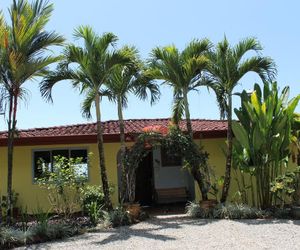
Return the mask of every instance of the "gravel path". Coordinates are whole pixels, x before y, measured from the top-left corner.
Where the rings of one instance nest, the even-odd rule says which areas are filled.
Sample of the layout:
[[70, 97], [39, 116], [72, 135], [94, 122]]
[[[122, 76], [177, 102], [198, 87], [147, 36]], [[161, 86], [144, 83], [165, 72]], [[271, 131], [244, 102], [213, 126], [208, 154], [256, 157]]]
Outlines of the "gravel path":
[[238, 221], [222, 220], [195, 220], [187, 218], [182, 215], [170, 215], [166, 216], [157, 216], [144, 222], [128, 227], [122, 227], [94, 233], [89, 233], [62, 241], [36, 245], [21, 249], [123, 249], [186, 249], [286, 249], [300, 249], [300, 221], [280, 220], [242, 220]]

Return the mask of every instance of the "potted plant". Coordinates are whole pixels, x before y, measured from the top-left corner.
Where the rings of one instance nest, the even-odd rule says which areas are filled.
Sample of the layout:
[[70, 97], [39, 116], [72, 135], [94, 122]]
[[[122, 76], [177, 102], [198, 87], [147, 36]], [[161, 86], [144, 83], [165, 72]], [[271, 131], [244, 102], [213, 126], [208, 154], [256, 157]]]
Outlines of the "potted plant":
[[[206, 209], [213, 209], [218, 203], [218, 198], [219, 190], [222, 189], [224, 182], [224, 176], [218, 177], [217, 177], [212, 169], [211, 168], [208, 175], [210, 175], [207, 177], [210, 181], [206, 181], [206, 185], [208, 186], [208, 193], [212, 195], [214, 197], [213, 199], [201, 200], [199, 203], [201, 208]], [[211, 179], [213, 180], [211, 184], [211, 180]]]
[[129, 166], [125, 174], [126, 180], [126, 189], [125, 193], [126, 197], [125, 200], [124, 207], [134, 219], [138, 218], [140, 214], [141, 210], [140, 204], [137, 202], [135, 202], [135, 198], [136, 178], [136, 168], [132, 166]]

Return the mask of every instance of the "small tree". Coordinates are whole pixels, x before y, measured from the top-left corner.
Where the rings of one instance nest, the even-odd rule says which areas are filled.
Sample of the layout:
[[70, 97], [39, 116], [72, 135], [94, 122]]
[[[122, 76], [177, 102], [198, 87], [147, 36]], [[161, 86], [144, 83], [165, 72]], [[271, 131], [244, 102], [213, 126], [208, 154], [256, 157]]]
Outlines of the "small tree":
[[[45, 171], [42, 177], [41, 177], [36, 180], [39, 185], [40, 186], [48, 191], [48, 198], [54, 212], [60, 215], [64, 215], [65, 217], [69, 217], [75, 212], [79, 211], [82, 206], [82, 200], [80, 195], [81, 193], [81, 189], [85, 184], [88, 178], [87, 174], [82, 172], [82, 159], [80, 158], [73, 159], [73, 158], [68, 159], [64, 157], [56, 156], [54, 159], [53, 172]], [[40, 163], [40, 168], [44, 167], [42, 160]]]

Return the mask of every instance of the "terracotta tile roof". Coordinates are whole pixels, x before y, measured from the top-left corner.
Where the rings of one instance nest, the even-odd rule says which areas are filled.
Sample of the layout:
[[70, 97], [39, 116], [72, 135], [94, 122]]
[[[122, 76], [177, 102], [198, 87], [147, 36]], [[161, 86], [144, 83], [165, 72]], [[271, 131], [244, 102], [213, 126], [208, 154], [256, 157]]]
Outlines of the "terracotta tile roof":
[[[96, 123], [86, 123], [84, 124], [80, 124], [63, 126], [59, 126], [43, 128], [38, 128], [19, 130], [18, 133], [18, 137], [15, 141], [27, 141], [31, 140], [33, 145], [33, 141], [38, 138], [47, 140], [47, 138], [52, 140], [57, 143], [54, 139], [71, 138], [71, 136], [75, 142], [76, 138], [91, 138], [96, 139]], [[202, 137], [224, 137], [227, 129], [227, 121], [214, 120], [194, 119], [193, 118], [192, 123], [193, 130], [195, 134], [201, 134]], [[170, 119], [130, 119], [125, 121], [125, 133], [128, 135], [135, 135], [141, 133], [143, 129], [148, 126], [168, 126], [170, 122]], [[109, 139], [114, 138], [114, 141], [118, 141], [119, 129], [118, 120], [110, 120], [102, 123], [103, 127], [104, 140], [109, 141]], [[0, 132], [0, 145], [4, 145], [7, 138], [7, 132]], [[186, 131], [186, 125], [185, 121], [181, 121], [180, 126], [182, 130]]]

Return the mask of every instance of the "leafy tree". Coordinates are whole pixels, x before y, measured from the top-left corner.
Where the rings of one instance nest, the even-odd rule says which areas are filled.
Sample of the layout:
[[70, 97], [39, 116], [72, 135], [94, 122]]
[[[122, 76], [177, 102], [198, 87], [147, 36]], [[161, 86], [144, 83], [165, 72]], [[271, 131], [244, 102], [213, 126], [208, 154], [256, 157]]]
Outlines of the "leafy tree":
[[122, 200], [124, 199], [125, 191], [125, 179], [126, 171], [123, 165], [123, 160], [125, 153], [126, 149], [125, 138], [125, 127], [123, 115], [123, 108], [127, 108], [128, 104], [128, 95], [132, 94], [136, 96], [141, 100], [145, 100], [148, 96], [147, 91], [149, 91], [151, 98], [151, 104], [158, 100], [160, 95], [159, 87], [143, 74], [144, 67], [141, 61], [138, 56], [138, 51], [133, 47], [131, 48], [124, 48], [131, 50], [133, 55], [131, 64], [127, 65], [121, 65], [116, 67], [112, 70], [111, 77], [106, 85], [106, 91], [108, 94], [110, 101], [114, 102], [117, 104], [119, 123], [120, 132], [121, 152], [121, 161], [123, 173], [123, 179], [122, 196]]
[[132, 58], [132, 51], [127, 48], [118, 50], [114, 48], [118, 39], [113, 33], [106, 33], [100, 36], [93, 31], [91, 27], [85, 26], [81, 26], [75, 30], [74, 36], [78, 39], [82, 39], [84, 43], [82, 47], [70, 44], [65, 47], [63, 59], [58, 66], [57, 70], [48, 75], [44, 80], [40, 87], [42, 95], [45, 99], [52, 101], [52, 89], [55, 84], [63, 80], [70, 80], [75, 88], [80, 88], [85, 98], [82, 104], [82, 113], [84, 117], [91, 118], [91, 110], [94, 105], [97, 122], [97, 140], [99, 156], [100, 170], [103, 191], [105, 198], [105, 205], [107, 209], [112, 209], [110, 197], [109, 187], [106, 170], [103, 137], [103, 131], [101, 123], [101, 101], [102, 97], [107, 96], [108, 92], [104, 89], [105, 85], [109, 80], [114, 69], [121, 65], [131, 64]]
[[[221, 202], [225, 202], [228, 195], [230, 184], [232, 160], [232, 142], [233, 138], [232, 131], [232, 97], [235, 87], [239, 84], [241, 80], [247, 73], [252, 72], [257, 73], [262, 80], [273, 79], [276, 73], [275, 65], [272, 59], [260, 55], [259, 53], [262, 49], [260, 44], [255, 38], [246, 38], [233, 47], [230, 45], [225, 37], [223, 41], [219, 42], [214, 50], [210, 52], [208, 57], [210, 61], [208, 69], [209, 74], [204, 79], [204, 83], [215, 92], [220, 111], [221, 118], [227, 118], [228, 123], [227, 138], [227, 151], [225, 172], [225, 176], [221, 199]], [[257, 54], [246, 59], [243, 59], [248, 52], [254, 52]]]
[[173, 88], [174, 98], [173, 116], [175, 123], [178, 123], [183, 113], [185, 114], [186, 120], [187, 130], [191, 138], [193, 138], [192, 124], [191, 123], [188, 97], [188, 93], [193, 90], [197, 90], [199, 86], [199, 81], [197, 81], [201, 76], [201, 74], [208, 64], [208, 60], [205, 55], [211, 47], [210, 41], [206, 39], [200, 40], [195, 39], [189, 43], [185, 49], [181, 52], [173, 45], [161, 48], [157, 47], [152, 50], [148, 75], [154, 79], [162, 80], [164, 84], [168, 84]]
[[53, 5], [49, 4], [45, 1], [35, 1], [31, 4], [25, 0], [14, 0], [10, 8], [10, 25], [5, 24], [3, 17], [0, 20], [0, 69], [1, 93], [5, 93], [5, 101], [8, 107], [8, 162], [7, 199], [7, 222], [10, 223], [12, 200], [12, 183], [13, 159], [14, 139], [16, 135], [17, 113], [19, 101], [28, 99], [27, 92], [24, 87], [24, 83], [45, 75], [48, 71], [47, 66], [59, 60], [59, 57], [44, 54], [49, 47], [55, 45], [61, 45], [64, 40], [62, 37], [54, 32], [49, 32], [45, 29], [53, 10]]

